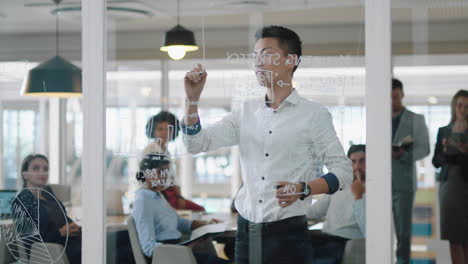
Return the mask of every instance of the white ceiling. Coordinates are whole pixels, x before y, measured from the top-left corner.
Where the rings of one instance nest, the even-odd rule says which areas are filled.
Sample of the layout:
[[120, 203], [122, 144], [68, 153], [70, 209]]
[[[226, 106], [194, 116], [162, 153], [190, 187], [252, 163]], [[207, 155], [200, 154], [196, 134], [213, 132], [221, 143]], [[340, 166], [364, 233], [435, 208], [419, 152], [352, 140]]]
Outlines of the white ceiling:
[[[358, 49], [363, 50], [363, 40], [362, 33], [364, 17], [363, 0], [272, 0], [268, 1], [240, 0], [181, 0], [181, 24], [195, 31], [197, 43], [201, 43], [202, 17], [206, 28], [207, 57], [216, 58], [225, 58], [226, 50], [237, 51], [233, 48], [246, 48], [251, 29], [255, 27], [259, 17], [263, 24], [277, 24], [294, 27], [304, 40], [306, 55], [315, 56], [322, 53], [352, 55], [359, 54]], [[429, 53], [467, 53], [468, 33], [468, 0], [394, 0], [393, 5], [393, 33], [394, 53], [410, 54], [415, 46], [419, 46], [418, 40], [411, 37], [420, 19], [430, 22], [427, 38]], [[109, 31], [118, 31], [120, 34], [109, 34], [109, 58], [136, 60], [135, 63], [128, 62], [120, 64], [132, 70], [158, 70], [159, 64], [158, 57], [167, 58], [166, 54], [160, 54], [159, 47], [164, 32], [176, 24], [176, 0], [132, 0], [116, 4], [109, 1], [108, 6], [135, 8], [151, 12], [153, 16], [122, 20], [109, 19], [108, 23]], [[41, 61], [49, 57], [54, 51], [55, 16], [51, 12], [55, 8], [52, 4], [33, 7], [24, 5], [47, 3], [52, 0], [0, 0], [0, 61]], [[403, 80], [409, 83], [412, 89], [407, 98], [415, 103], [425, 102], [425, 96], [429, 91], [440, 96], [442, 104], [446, 102], [455, 89], [460, 89], [459, 85], [467, 83], [466, 72], [455, 76], [403, 76]], [[61, 14], [60, 19], [62, 54], [71, 59], [81, 60], [80, 39], [81, 23], [80, 12], [75, 13]], [[18, 88], [25, 70], [32, 65], [20, 63], [9, 68], [0, 67], [0, 84], [2, 99], [8, 90], [14, 98], [18, 97]], [[353, 95], [363, 99], [364, 76], [357, 76], [353, 81]], [[466, 56], [449, 56], [441, 65], [466, 65], [468, 60]], [[118, 89], [114, 95], [116, 99], [123, 93], [136, 94], [131, 81], [128, 89]], [[62, 7], [81, 6], [78, 0], [64, 0]], [[200, 52], [187, 55], [186, 63], [192, 63], [190, 56], [202, 57]], [[186, 65], [177, 65], [183, 62], [178, 62], [170, 67], [186, 69]], [[147, 83], [143, 80], [137, 89], [148, 88]], [[155, 82], [152, 88], [156, 95], [159, 82]], [[416, 56], [411, 56], [406, 59], [412, 63]], [[401, 64], [396, 61], [396, 65], [413, 65], [409, 63]], [[437, 63], [428, 61], [429, 66]], [[178, 95], [176, 89], [172, 95]], [[337, 100], [332, 95], [331, 100]], [[454, 63], [458, 59], [461, 63]]]
[[[251, 21], [249, 17], [253, 14], [259, 13], [263, 15], [264, 24], [303, 25], [359, 24], [363, 22], [363, 0], [200, 0], [196, 1], [186, 0], [180, 0], [181, 24], [191, 28], [201, 28], [201, 17], [205, 16], [205, 27], [213, 28], [248, 27]], [[55, 8], [51, 0], [1, 0], [0, 5], [0, 34], [53, 32], [55, 28], [55, 16], [51, 13]], [[116, 30], [124, 31], [166, 30], [176, 23], [177, 1], [171, 0], [108, 0], [108, 6], [140, 9], [150, 12], [152, 16], [137, 16], [128, 20], [122, 20], [115, 22]], [[393, 0], [393, 17], [395, 22], [415, 21], [410, 8], [421, 10], [429, 7], [428, 17], [430, 21], [451, 21], [468, 20], [468, 0]], [[68, 12], [61, 15], [61, 28], [63, 32], [75, 32], [81, 30], [80, 12]], [[79, 0], [64, 0], [60, 7], [79, 7], [81, 4]], [[110, 18], [113, 13], [109, 12]]]

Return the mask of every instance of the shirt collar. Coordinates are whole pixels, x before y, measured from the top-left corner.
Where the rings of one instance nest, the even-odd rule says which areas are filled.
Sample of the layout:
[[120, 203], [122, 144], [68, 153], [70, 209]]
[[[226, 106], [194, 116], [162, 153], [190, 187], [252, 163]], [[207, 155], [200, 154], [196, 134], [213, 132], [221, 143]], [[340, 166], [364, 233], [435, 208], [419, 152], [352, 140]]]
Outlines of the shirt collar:
[[293, 92], [292, 90], [291, 94], [284, 100], [294, 105], [297, 105], [299, 101], [299, 95], [297, 91], [293, 87]]
[[[285, 99], [281, 104], [283, 104], [285, 102], [292, 103], [290, 104], [297, 105], [299, 101], [299, 95], [296, 89], [293, 88], [293, 90], [290, 95], [286, 98]], [[265, 95], [265, 106], [268, 107], [267, 101], [268, 101], [267, 95]]]
[[138, 191], [138, 192], [140, 195], [155, 199], [161, 198], [160, 197], [160, 192], [156, 192], [149, 190], [145, 188], [140, 188]]

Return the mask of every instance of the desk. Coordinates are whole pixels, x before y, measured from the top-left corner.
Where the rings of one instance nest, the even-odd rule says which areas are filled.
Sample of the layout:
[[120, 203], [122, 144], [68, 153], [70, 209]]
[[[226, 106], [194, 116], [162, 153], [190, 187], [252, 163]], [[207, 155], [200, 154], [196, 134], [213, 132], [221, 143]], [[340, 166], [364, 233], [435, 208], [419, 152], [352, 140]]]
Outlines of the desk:
[[188, 220], [197, 220], [208, 221], [212, 219], [216, 219], [229, 223], [228, 226], [228, 230], [237, 230], [237, 213], [224, 212], [216, 213], [209, 213], [195, 212], [188, 210], [177, 210], [177, 213], [182, 217]]
[[[188, 210], [177, 210], [177, 213], [183, 217], [190, 220], [193, 218], [197, 218], [199, 220], [208, 221], [212, 219], [218, 219], [229, 223], [227, 232], [232, 231], [237, 231], [237, 213], [218, 213], [200, 214], [196, 212], [194, 213]], [[127, 225], [126, 221], [129, 215], [122, 215], [118, 216], [106, 216], [106, 226], [107, 230], [111, 229], [112, 231], [127, 230]]]
[[119, 216], [107, 216], [106, 219], [106, 226], [107, 232], [114, 232], [128, 230], [128, 227], [126, 221], [128, 217], [128, 215], [121, 215]]
[[217, 219], [228, 223], [227, 231], [236, 231], [237, 229], [237, 218], [238, 214], [236, 213], [211, 213], [202, 215], [201, 220], [208, 221], [212, 219]]
[[[235, 243], [235, 240], [237, 228], [237, 213], [214, 213], [202, 214], [196, 213], [192, 214], [191, 210], [177, 210], [178, 214], [187, 219], [191, 219], [193, 217], [199, 218], [199, 220], [209, 221], [211, 219], [218, 219], [229, 223], [226, 231], [222, 233], [213, 236], [213, 240], [219, 243], [226, 244], [231, 244]], [[122, 215], [120, 216], [107, 216], [106, 221], [106, 226], [107, 232], [115, 232], [119, 231], [128, 230], [126, 221], [128, 217], [127, 215]], [[309, 220], [309, 233], [313, 236], [319, 236], [323, 235], [321, 231], [323, 224], [321, 221], [313, 220]]]
[[106, 219], [106, 223], [107, 225], [120, 224], [126, 224], [126, 221], [128, 217], [128, 215], [121, 215], [117, 216], [107, 216]]

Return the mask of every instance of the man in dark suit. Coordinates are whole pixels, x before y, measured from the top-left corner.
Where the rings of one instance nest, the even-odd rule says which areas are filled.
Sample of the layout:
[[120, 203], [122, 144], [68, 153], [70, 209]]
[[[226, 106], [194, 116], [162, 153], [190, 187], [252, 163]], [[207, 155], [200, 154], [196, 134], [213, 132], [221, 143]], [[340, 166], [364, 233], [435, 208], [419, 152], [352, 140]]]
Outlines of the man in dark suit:
[[394, 78], [392, 81], [392, 195], [393, 207], [392, 205], [397, 241], [397, 264], [410, 264], [412, 221], [412, 213], [415, 194], [417, 186], [416, 169], [415, 162], [427, 156], [430, 152], [428, 132], [423, 115], [417, 114], [407, 109], [402, 102], [404, 95], [402, 82]]

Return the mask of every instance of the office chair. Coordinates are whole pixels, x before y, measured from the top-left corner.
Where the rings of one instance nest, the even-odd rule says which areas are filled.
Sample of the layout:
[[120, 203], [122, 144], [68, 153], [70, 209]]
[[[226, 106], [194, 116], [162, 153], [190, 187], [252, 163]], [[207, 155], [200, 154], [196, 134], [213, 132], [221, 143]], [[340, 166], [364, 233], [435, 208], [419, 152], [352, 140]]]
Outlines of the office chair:
[[138, 239], [138, 235], [135, 223], [133, 217], [129, 216], [127, 219], [128, 229], [131, 245], [135, 260], [136, 264], [178, 264], [182, 263], [187, 264], [197, 264], [197, 263], [193, 255], [192, 251], [189, 247], [177, 245], [161, 245], [157, 247], [153, 250], [153, 254], [151, 259], [146, 257], [141, 250], [141, 246]]

